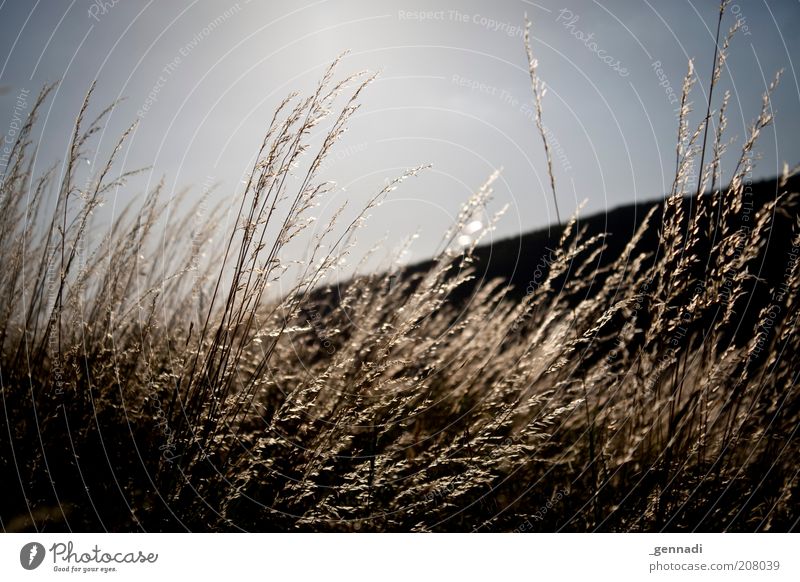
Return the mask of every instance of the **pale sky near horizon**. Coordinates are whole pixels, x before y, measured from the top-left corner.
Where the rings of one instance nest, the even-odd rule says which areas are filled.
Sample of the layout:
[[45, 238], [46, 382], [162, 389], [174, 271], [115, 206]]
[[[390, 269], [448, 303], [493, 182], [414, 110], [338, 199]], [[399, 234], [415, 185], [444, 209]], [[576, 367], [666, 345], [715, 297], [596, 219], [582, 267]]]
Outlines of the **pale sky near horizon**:
[[[335, 55], [349, 48], [339, 70], [343, 73], [364, 69], [380, 71], [380, 77], [364, 94], [349, 131], [325, 166], [325, 176], [336, 180], [339, 188], [320, 209], [321, 218], [346, 199], [354, 212], [388, 179], [413, 166], [431, 162], [433, 168], [401, 186], [372, 216], [360, 239], [362, 252], [384, 235], [390, 248], [417, 231], [420, 235], [406, 260], [428, 257], [463, 201], [494, 171], [503, 168], [489, 211], [510, 206], [492, 237], [501, 238], [545, 226], [555, 220], [541, 142], [533, 123], [530, 88], [522, 37], [523, 14], [532, 18], [533, 48], [548, 91], [544, 99], [544, 121], [551, 139], [561, 215], [569, 215], [582, 199], [589, 199], [584, 213], [598, 212], [637, 200], [652, 200], [668, 190], [674, 172], [676, 123], [673, 93], [679, 94], [688, 59], [693, 57], [700, 79], [693, 100], [700, 111], [711, 66], [718, 3], [710, 0], [644, 1], [414, 1], [215, 2], [203, 0], [161, 2], [125, 0], [0, 1], [0, 131], [9, 136], [21, 93], [30, 105], [42, 85], [62, 79], [40, 124], [39, 171], [64, 157], [74, 119], [88, 85], [97, 78], [94, 111], [124, 96], [93, 148], [106, 154], [122, 130], [139, 116], [140, 122], [125, 150], [119, 169], [153, 166], [107, 205], [112, 209], [165, 176], [168, 196], [190, 185], [198, 198], [205, 182], [219, 183], [215, 201], [238, 192], [276, 104], [291, 90], [309, 90]], [[737, 1], [730, 6], [722, 27], [725, 31], [739, 17], [743, 28], [734, 40], [718, 94], [730, 89], [729, 134], [740, 142], [760, 107], [762, 91], [778, 69], [784, 69], [783, 80], [772, 101], [777, 125], [762, 135], [755, 178], [776, 175], [783, 164], [800, 163], [800, 89], [793, 59], [800, 52], [800, 1]]]

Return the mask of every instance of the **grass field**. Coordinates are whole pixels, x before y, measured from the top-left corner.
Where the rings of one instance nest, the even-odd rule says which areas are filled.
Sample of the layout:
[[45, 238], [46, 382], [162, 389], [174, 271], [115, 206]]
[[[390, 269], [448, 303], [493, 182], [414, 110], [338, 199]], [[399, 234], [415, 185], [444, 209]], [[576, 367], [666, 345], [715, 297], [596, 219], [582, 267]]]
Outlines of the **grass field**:
[[[0, 524], [5, 531], [688, 531], [791, 531], [798, 523], [798, 303], [800, 236], [797, 183], [790, 170], [768, 186], [752, 187], [756, 138], [773, 121], [768, 94], [739, 151], [726, 151], [725, 112], [728, 96], [711, 95], [698, 125], [689, 125], [694, 70], [690, 66], [684, 83], [673, 188], [621, 245], [569, 219], [551, 248], [522, 259], [520, 275], [474, 280], [483, 266], [479, 235], [466, 248], [456, 243], [491, 197], [493, 175], [465, 204], [433, 260], [402, 271], [365, 273], [332, 290], [329, 278], [370, 210], [397, 186], [425, 168], [413, 168], [374, 196], [358, 219], [314, 232], [306, 261], [291, 263], [284, 249], [309, 229], [312, 208], [331, 190], [316, 174], [335, 146], [372, 77], [340, 76], [335, 62], [311, 95], [289, 97], [275, 114], [240, 200], [237, 224], [225, 231], [220, 208], [199, 221], [193, 209], [167, 219], [157, 188], [119, 217], [109, 237], [93, 237], [93, 212], [129, 175], [115, 173], [117, 149], [93, 181], [81, 181], [78, 163], [109, 110], [91, 120], [91, 91], [78, 115], [64, 174], [32, 175], [33, 127], [53, 88], [44, 88], [19, 136], [0, 188], [0, 377], [2, 388], [0, 423]], [[531, 77], [548, 165], [537, 63], [529, 51]], [[320, 148], [309, 149], [310, 135], [320, 126], [328, 129]], [[721, 42], [712, 81], [720, 76], [729, 39]]]

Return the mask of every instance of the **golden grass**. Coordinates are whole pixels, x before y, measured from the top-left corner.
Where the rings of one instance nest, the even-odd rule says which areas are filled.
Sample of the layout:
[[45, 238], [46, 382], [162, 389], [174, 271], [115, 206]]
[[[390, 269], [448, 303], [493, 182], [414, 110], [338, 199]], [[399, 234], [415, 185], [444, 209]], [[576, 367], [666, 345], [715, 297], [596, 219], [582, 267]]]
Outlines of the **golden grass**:
[[[427, 273], [368, 273], [349, 282], [336, 296], [321, 289], [371, 207], [421, 168], [413, 168], [375, 195], [355, 221], [332, 224], [312, 239], [308, 260], [292, 271], [280, 252], [309, 225], [309, 211], [331, 189], [316, 174], [343, 131], [371, 77], [362, 73], [337, 80], [335, 61], [310, 97], [291, 96], [276, 110], [241, 199], [238, 222], [203, 262], [185, 238], [168, 239], [166, 254], [154, 246], [155, 227], [188, 233], [192, 212], [164, 226], [158, 188], [116, 221], [111, 235], [87, 247], [93, 212], [112, 188], [121, 187], [130, 174], [114, 176], [114, 163], [127, 131], [93, 183], [77, 185], [74, 166], [110, 108], [87, 125], [91, 89], [79, 113], [63, 178], [31, 175], [31, 131], [52, 87], [43, 89], [16, 143], [0, 188], [0, 323], [2, 519], [3, 529], [142, 530], [460, 530], [525, 531], [791, 530], [797, 521], [797, 354], [800, 349], [796, 305], [800, 274], [788, 247], [777, 254], [785, 269], [779, 293], [747, 308], [760, 314], [754, 329], [741, 329], [740, 307], [750, 299], [769, 233], [783, 212], [794, 216], [793, 250], [800, 246], [797, 201], [786, 172], [779, 197], [751, 212], [744, 198], [756, 137], [773, 121], [767, 94], [726, 188], [721, 187], [727, 97], [690, 130], [690, 92], [696, 78], [691, 63], [684, 83], [673, 188], [665, 203], [657, 250], [640, 243], [652, 224], [646, 219], [621, 255], [598, 272], [594, 260], [605, 247], [603, 236], [584, 237], [574, 218], [564, 225], [562, 241], [548, 258], [545, 278], [532, 284], [522, 301], [512, 301], [500, 281], [485, 283], [462, 306], [447, 299], [474, 275], [474, 245], [456, 251], [452, 240], [490, 198], [493, 177], [468, 200]], [[555, 201], [555, 180], [541, 120], [542, 93], [526, 29], [526, 50]], [[212, 211], [198, 228], [200, 241], [219, 230], [219, 214]], [[320, 148], [310, 150], [311, 130], [325, 123], [328, 130]], [[698, 154], [701, 168], [695, 192], [687, 177]], [[729, 38], [718, 52], [711, 84], [718, 80]], [[58, 197], [53, 211], [45, 211], [44, 195], [52, 189]], [[716, 120], [708, 164], [704, 160], [710, 123]], [[278, 281], [287, 292], [276, 300], [266, 290]]]

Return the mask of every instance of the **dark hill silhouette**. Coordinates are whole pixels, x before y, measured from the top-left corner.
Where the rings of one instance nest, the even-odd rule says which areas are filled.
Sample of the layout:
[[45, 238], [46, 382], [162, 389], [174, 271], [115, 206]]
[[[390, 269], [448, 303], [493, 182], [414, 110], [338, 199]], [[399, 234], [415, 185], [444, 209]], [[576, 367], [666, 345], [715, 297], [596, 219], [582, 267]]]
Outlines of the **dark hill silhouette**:
[[[509, 286], [509, 297], [521, 298], [531, 282], [536, 283], [546, 274], [551, 250], [557, 246], [562, 235], [562, 227], [552, 226], [478, 247], [474, 252], [476, 278], [458, 288], [451, 297], [456, 302], [469, 298], [477, 286], [494, 279], [503, 279]], [[596, 272], [619, 257], [648, 213], [655, 208], [647, 231], [640, 241], [639, 250], [654, 253], [658, 253], [659, 233], [662, 225], [665, 198], [616, 207], [607, 212], [577, 218], [577, 230], [585, 229], [585, 238], [606, 233], [605, 243], [606, 248], [597, 259], [595, 272], [596, 284], [604, 280], [603, 273]], [[754, 274], [763, 279], [763, 284], [776, 284], [783, 271], [786, 261], [785, 252], [791, 241], [793, 223], [798, 214], [797, 201], [779, 200], [770, 237], [762, 251], [764, 269]], [[794, 176], [782, 188], [778, 179], [765, 180], [752, 184], [753, 215], [784, 192], [800, 190], [800, 177]], [[423, 272], [431, 267], [431, 260], [408, 267], [407, 274]], [[687, 219], [695, 206], [693, 196], [683, 199], [684, 215]], [[710, 240], [701, 241], [708, 246]], [[708, 228], [708, 220], [702, 224]]]
[[[747, 287], [747, 293], [737, 298], [736, 312], [741, 318], [740, 330], [751, 330], [759, 315], [753, 305], [763, 306], [772, 292], [781, 282], [788, 263], [794, 224], [800, 213], [798, 201], [785, 194], [800, 191], [800, 176], [793, 176], [784, 185], [778, 178], [761, 181], [746, 185], [745, 201], [752, 204], [749, 221], [744, 222], [738, 217], [726, 224], [731, 231], [754, 224], [756, 214], [770, 202], [777, 200], [768, 239], [763, 241], [756, 263], [758, 267]], [[552, 226], [476, 247], [473, 256], [474, 277], [453, 290], [448, 298], [450, 304], [460, 308], [465, 306], [480, 288], [491, 281], [501, 280], [510, 300], [521, 300], [533, 285], [539, 285], [546, 279], [553, 251], [558, 246], [564, 226]], [[656, 259], [660, 253], [659, 244], [666, 201], [665, 197], [617, 207], [606, 212], [577, 218], [574, 230], [582, 232], [582, 240], [605, 233], [605, 248], [594, 260], [591, 268], [583, 271], [585, 290], [569, 299], [574, 303], [591, 296], [603, 284], [608, 273], [602, 269], [619, 258], [648, 214], [654, 212], [634, 254], [647, 253], [649, 257], [645, 264]], [[310, 299], [315, 308], [324, 313], [336, 308], [348, 282], [337, 286], [318, 290]], [[722, 226], [719, 216], [707, 216], [699, 222], [702, 233], [698, 248], [702, 256], [707, 256]], [[435, 264], [432, 259], [408, 266], [394, 277], [415, 281]], [[684, 233], [697, 207], [697, 197], [682, 198], [683, 221], [681, 227]], [[553, 282], [556, 293], [566, 281], [576, 277], [570, 270]], [[736, 344], [749, 339], [742, 334]], [[698, 281], [704, 277], [698, 273]]]

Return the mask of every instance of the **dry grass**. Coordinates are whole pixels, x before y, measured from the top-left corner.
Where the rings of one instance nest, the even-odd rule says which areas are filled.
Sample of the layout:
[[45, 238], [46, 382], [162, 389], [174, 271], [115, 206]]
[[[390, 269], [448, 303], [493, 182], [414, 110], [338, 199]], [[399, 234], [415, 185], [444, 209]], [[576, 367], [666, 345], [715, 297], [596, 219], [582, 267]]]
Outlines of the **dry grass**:
[[[464, 308], [447, 298], [473, 275], [473, 246], [458, 250], [452, 241], [490, 199], [492, 178], [466, 203], [427, 273], [365, 274], [332, 294], [321, 290], [370, 208], [421, 167], [412, 169], [374, 197], [354, 222], [331, 225], [312, 238], [309, 259], [293, 269], [281, 251], [310, 224], [310, 210], [331, 188], [316, 173], [346, 126], [370, 77], [360, 73], [338, 81], [334, 62], [310, 97], [288, 97], [273, 118], [241, 200], [238, 222], [204, 261], [184, 237], [168, 240], [166, 252], [155, 248], [156, 229], [179, 233], [191, 231], [192, 213], [163, 225], [158, 188], [117, 220], [110, 237], [87, 242], [94, 209], [129, 176], [114, 176], [114, 154], [93, 182], [79, 186], [74, 167], [109, 109], [87, 124], [91, 90], [79, 113], [64, 176], [31, 174], [31, 129], [52, 88], [44, 89], [16, 143], [0, 192], [0, 335], [2, 388], [0, 516], [4, 530], [448, 530], [513, 531], [792, 530], [797, 519], [798, 350], [797, 294], [800, 283], [796, 254], [800, 241], [796, 194], [786, 189], [751, 213], [746, 188], [756, 137], [772, 120], [768, 97], [741, 150], [736, 170], [722, 189], [721, 160], [726, 153], [724, 105], [707, 113], [694, 130], [689, 127], [692, 66], [684, 86], [674, 185], [665, 205], [658, 250], [640, 244], [651, 225], [646, 220], [620, 256], [599, 271], [593, 266], [604, 247], [604, 237], [583, 237], [574, 219], [566, 223], [561, 243], [550, 255], [546, 276], [520, 302], [508, 299], [501, 281], [481, 285]], [[768, 237], [778, 221], [793, 222], [793, 247], [778, 250], [782, 284], [764, 301], [752, 293]], [[211, 212], [192, 238], [205, 241], [218, 231], [219, 214]], [[702, 162], [698, 197], [688, 179], [698, 154]], [[542, 93], [528, 44], [539, 122]], [[312, 131], [324, 126], [327, 136], [317, 150], [309, 149]], [[760, 314], [751, 329], [743, 329], [742, 308]], [[724, 61], [727, 40], [715, 59], [714, 84]], [[286, 292], [276, 301], [267, 290], [278, 281]], [[52, 210], [45, 204], [48, 191], [57, 195]], [[711, 122], [710, 159], [704, 160]]]

